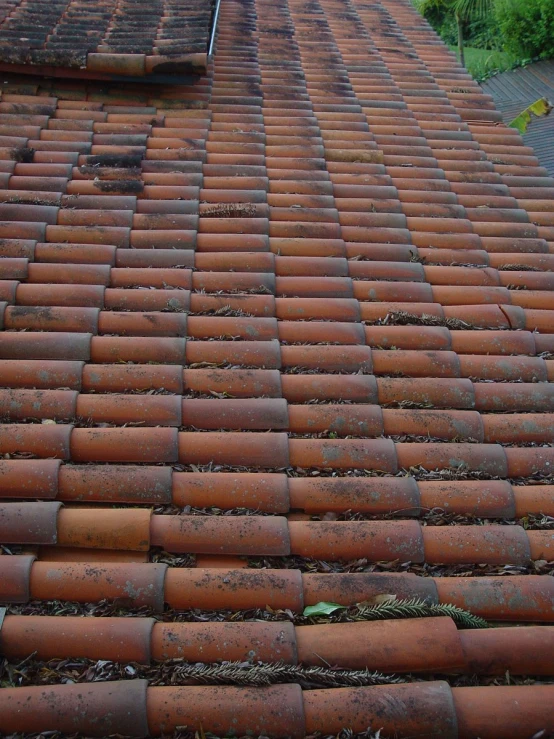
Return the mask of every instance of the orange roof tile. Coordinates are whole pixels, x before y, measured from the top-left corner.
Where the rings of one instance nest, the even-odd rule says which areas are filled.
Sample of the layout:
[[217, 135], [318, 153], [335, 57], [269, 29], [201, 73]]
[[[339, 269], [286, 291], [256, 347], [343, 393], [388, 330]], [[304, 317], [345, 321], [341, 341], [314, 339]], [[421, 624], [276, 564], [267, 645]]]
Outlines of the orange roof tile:
[[[553, 179], [407, 0], [221, 1], [215, 54], [200, 76], [169, 80], [175, 61], [206, 65], [211, 3], [51, 3], [39, 24], [35, 3], [0, 2], [0, 282], [0, 586], [0, 653], [8, 665], [0, 692], [0, 733], [4, 736], [59, 732], [61, 736], [167, 736], [176, 733], [272, 737], [352, 734], [497, 739], [551, 735], [554, 692], [554, 482], [554, 279]], [[123, 84], [112, 77], [139, 73], [158, 76]], [[329, 615], [304, 611], [322, 602], [338, 605]], [[57, 668], [70, 659], [72, 683]], [[12, 41], [29, 28], [27, 47]]]

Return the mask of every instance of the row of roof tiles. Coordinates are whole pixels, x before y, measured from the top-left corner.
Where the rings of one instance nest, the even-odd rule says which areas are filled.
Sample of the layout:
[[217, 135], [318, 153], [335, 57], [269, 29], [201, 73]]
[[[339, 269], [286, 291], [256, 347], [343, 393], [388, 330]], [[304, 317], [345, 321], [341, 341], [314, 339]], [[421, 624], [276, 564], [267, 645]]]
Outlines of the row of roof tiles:
[[328, 602], [350, 605], [367, 601], [387, 593], [400, 599], [415, 598], [431, 603], [453, 604], [484, 618], [496, 621], [552, 622], [554, 618], [554, 584], [550, 576], [527, 574], [528, 575], [461, 577], [452, 576], [424, 577], [406, 573], [370, 573], [324, 574], [303, 573], [295, 569], [262, 569], [214, 567], [170, 567], [166, 564], [131, 562], [68, 562], [36, 561], [33, 555], [0, 556], [2, 598], [3, 602], [24, 604], [33, 601], [58, 601], [94, 603], [104, 600], [117, 603], [121, 608], [139, 609], [145, 606], [159, 612], [164, 611], [164, 604], [175, 610], [197, 609], [206, 611], [229, 609], [233, 611], [271, 608], [272, 610], [287, 609], [295, 613], [302, 612], [305, 606]]
[[[477, 630], [458, 630], [450, 617], [432, 617], [401, 620], [295, 626], [290, 622], [219, 622], [211, 623], [191, 622], [163, 623], [152, 618], [24, 616], [7, 615], [0, 630], [0, 651], [9, 659], [25, 658], [32, 651], [40, 661], [63, 657], [146, 664], [156, 661], [179, 659], [194, 663], [239, 662], [285, 663], [289, 665], [320, 666], [330, 663], [338, 668], [400, 673], [408, 672], [435, 673], [439, 672], [501, 675], [508, 671], [513, 675], [551, 675], [554, 669], [554, 626], [526, 626], [518, 631], [519, 641], [514, 645], [512, 627]], [[58, 634], [59, 639], [51, 640], [52, 633]]]
[[[283, 398], [290, 403], [305, 403], [342, 401], [357, 404], [378, 404], [383, 407], [412, 404], [414, 408], [459, 409], [476, 409], [480, 411], [524, 412], [553, 410], [552, 387], [545, 382], [552, 363], [541, 358], [518, 357], [509, 360], [521, 373], [518, 382], [489, 383], [444, 377], [385, 377], [362, 373], [356, 375], [281, 373], [275, 369], [204, 368], [182, 369], [176, 364], [95, 364], [74, 360], [5, 360], [0, 368], [0, 379], [7, 395], [16, 389], [25, 389], [21, 397], [49, 398], [49, 394], [40, 395], [40, 389], [54, 390], [62, 388], [89, 393], [142, 393], [149, 391], [183, 394], [189, 397], [215, 398], [223, 395], [222, 399]], [[488, 363], [480, 366], [491, 370], [505, 362], [501, 356], [487, 357]], [[465, 369], [465, 359], [480, 367], [474, 358], [461, 355], [461, 366]], [[29, 416], [39, 418], [39, 407], [34, 407]], [[193, 342], [189, 347], [205, 346], [205, 342]], [[506, 379], [499, 375], [488, 379]], [[407, 359], [411, 355], [400, 354]]]
[[526, 530], [518, 525], [422, 526], [418, 521], [327, 521], [289, 520], [283, 516], [188, 516], [154, 515], [148, 510], [63, 507], [60, 502], [4, 503], [0, 505], [0, 535], [4, 544], [37, 544], [111, 550], [149, 551], [152, 545], [171, 553], [189, 553], [258, 556], [298, 556], [330, 561], [364, 559], [371, 561], [425, 562], [429, 564], [461, 564], [472, 563], [529, 565], [533, 560], [554, 560], [554, 532], [547, 530]]
[[52, 1], [46, 6], [39, 0], [23, 2], [7, 2], [0, 10], [0, 62], [3, 69], [66, 76], [69, 68], [75, 76], [96, 77], [119, 75], [142, 76], [158, 72], [181, 73], [194, 70], [203, 71], [206, 66], [213, 3], [194, 0], [164, 0], [158, 3], [147, 0], [120, 3], [109, 0], [94, 4], [80, 0], [65, 2]]
[[[330, 438], [345, 437], [374, 438], [384, 436], [424, 437], [447, 441], [518, 444], [552, 442], [554, 414], [545, 412], [543, 407], [533, 408], [534, 413], [505, 413], [506, 409], [499, 402], [501, 413], [485, 414], [472, 410], [385, 408], [370, 404], [290, 404], [283, 398], [185, 398], [164, 394], [153, 395], [116, 393], [106, 394], [90, 394], [69, 390], [17, 390], [0, 390], [0, 414], [4, 420], [16, 422], [32, 419], [45, 419], [60, 422], [74, 418], [81, 423], [124, 425], [137, 424], [148, 427], [182, 427], [200, 430], [239, 429], [247, 431], [284, 429], [295, 435], [329, 434]], [[532, 398], [538, 395], [540, 405], [551, 400], [553, 395], [546, 393], [540, 395], [534, 388]], [[494, 390], [489, 390], [488, 396], [494, 402]]]
[[[498, 477], [550, 476], [554, 459], [554, 448], [546, 445], [517, 446], [521, 439], [511, 438], [517, 445], [504, 447], [499, 443], [445, 442], [432, 441], [424, 443], [398, 442], [385, 438], [368, 439], [362, 438], [290, 438], [286, 432], [181, 432], [176, 428], [152, 427], [75, 428], [72, 424], [0, 424], [0, 453], [23, 455], [41, 458], [54, 458], [76, 462], [99, 462], [165, 464], [222, 465], [260, 469], [296, 467], [304, 469], [321, 468], [336, 470], [364, 469], [395, 474], [404, 469], [417, 468], [472, 472]], [[534, 419], [530, 423], [533, 431], [536, 427]]]
[[261, 512], [281, 514], [294, 510], [300, 510], [310, 514], [360, 512], [373, 515], [392, 514], [402, 517], [423, 516], [429, 511], [440, 510], [447, 513], [509, 519], [553, 514], [552, 485], [544, 484], [514, 485], [505, 480], [416, 480], [412, 476], [394, 477], [289, 477], [284, 473], [236, 473], [184, 472], [174, 471], [171, 467], [119, 465], [62, 465], [58, 459], [20, 460], [1, 460], [0, 496], [3, 500], [35, 498], [48, 501], [56, 499], [65, 503], [120, 503], [146, 505], [174, 505], [179, 507], [231, 509], [246, 508]]
[[400, 736], [439, 735], [449, 739], [492, 739], [530, 735], [551, 726], [551, 705], [553, 690], [551, 685], [452, 688], [444, 681], [383, 686], [302, 691], [298, 683], [259, 688], [211, 687], [150, 687], [145, 679], [128, 681], [2, 689], [0, 693], [0, 730], [7, 734], [22, 730], [29, 733], [40, 732], [44, 724], [71, 735], [77, 725], [89, 736], [121, 735], [135, 737], [168, 735], [185, 726], [223, 736], [232, 731], [238, 735], [287, 736], [297, 739], [319, 732], [337, 735], [348, 720], [353, 732], [366, 732], [369, 726]]
[[[95, 336], [85, 333], [41, 332], [4, 332], [0, 346], [2, 359], [6, 360], [2, 374], [8, 387], [23, 387], [29, 382], [32, 387], [68, 387], [58, 379], [67, 376], [70, 388], [78, 386], [82, 368], [80, 361], [92, 362], [96, 366], [129, 363], [133, 365], [98, 369], [99, 375], [111, 375], [111, 379], [101, 380], [98, 389], [104, 391], [161, 389], [166, 387], [168, 366], [189, 364], [192, 368], [283, 368], [283, 373], [303, 374], [314, 371], [318, 376], [305, 379], [310, 387], [320, 385], [314, 396], [318, 399], [342, 399], [334, 378], [325, 373], [375, 373], [393, 378], [452, 378], [449, 388], [459, 387], [452, 380], [463, 378], [531, 383], [546, 380], [552, 375], [552, 360], [529, 356], [488, 355], [486, 351], [497, 348], [492, 342], [481, 344], [481, 354], [458, 354], [449, 350], [427, 350], [425, 344], [420, 348], [384, 350], [357, 345], [338, 346], [324, 343], [309, 345], [281, 345], [271, 336], [273, 325], [269, 326], [270, 335], [261, 337], [263, 341], [240, 340], [240, 324], [231, 326], [228, 319], [204, 317], [197, 323], [198, 333], [194, 339], [163, 337]], [[301, 402], [306, 399], [301, 389], [294, 388], [301, 380], [284, 380], [284, 396]], [[357, 390], [359, 378], [344, 378], [347, 400], [364, 399], [366, 394]], [[527, 354], [548, 350], [551, 344], [528, 342]], [[237, 385], [231, 375], [220, 379], [221, 388], [226, 393]], [[36, 361], [48, 361], [46, 374], [39, 375]], [[522, 339], [541, 340], [545, 335], [523, 334]], [[417, 385], [412, 385], [413, 401], [418, 402]], [[252, 333], [252, 324], [246, 321], [243, 331]], [[67, 362], [65, 370], [58, 362]], [[498, 340], [497, 334], [490, 338]]]

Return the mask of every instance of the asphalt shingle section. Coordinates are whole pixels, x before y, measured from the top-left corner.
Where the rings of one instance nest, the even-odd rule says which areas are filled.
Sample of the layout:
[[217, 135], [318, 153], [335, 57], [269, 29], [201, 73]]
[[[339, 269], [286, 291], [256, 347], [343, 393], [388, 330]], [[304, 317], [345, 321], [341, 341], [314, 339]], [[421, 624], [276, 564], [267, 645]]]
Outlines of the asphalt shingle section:
[[[554, 104], [554, 60], [545, 60], [520, 68], [497, 75], [482, 84], [482, 88], [493, 97], [497, 108], [502, 113], [504, 121], [508, 123], [536, 100], [543, 97]], [[548, 172], [549, 176], [554, 176], [554, 114], [541, 118], [533, 117], [532, 121], [523, 137], [523, 141], [527, 146], [532, 147], [540, 163]]]

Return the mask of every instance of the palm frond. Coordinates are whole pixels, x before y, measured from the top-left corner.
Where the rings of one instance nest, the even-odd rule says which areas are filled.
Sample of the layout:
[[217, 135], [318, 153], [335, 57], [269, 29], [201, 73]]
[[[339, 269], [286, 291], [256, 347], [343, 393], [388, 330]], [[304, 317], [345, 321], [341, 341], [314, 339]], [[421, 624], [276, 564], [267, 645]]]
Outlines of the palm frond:
[[480, 19], [484, 18], [490, 14], [494, 7], [494, 0], [452, 0], [452, 10], [463, 20], [476, 19]]

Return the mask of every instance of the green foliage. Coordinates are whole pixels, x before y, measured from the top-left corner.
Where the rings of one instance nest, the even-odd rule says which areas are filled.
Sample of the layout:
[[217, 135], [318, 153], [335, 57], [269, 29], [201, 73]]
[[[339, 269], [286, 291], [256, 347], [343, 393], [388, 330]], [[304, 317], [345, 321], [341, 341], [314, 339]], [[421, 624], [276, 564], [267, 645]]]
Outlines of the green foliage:
[[546, 98], [540, 98], [524, 110], [508, 124], [509, 126], [517, 129], [523, 135], [526, 131], [528, 126], [531, 122], [532, 116], [541, 117], [549, 114], [552, 110], [552, 106]]
[[[471, 47], [465, 47], [465, 66], [474, 79], [478, 81], [482, 81], [498, 73], [512, 68], [516, 65], [518, 60], [506, 53], [501, 51]], [[454, 45], [450, 45], [452, 52], [457, 50]]]
[[335, 603], [327, 602], [319, 602], [312, 606], [308, 606], [304, 608], [303, 615], [306, 616], [319, 616], [328, 615], [340, 609], [344, 609], [346, 607]]
[[[498, 49], [500, 34], [499, 27], [492, 9], [492, 0], [470, 0], [470, 4], [465, 0], [413, 0], [415, 6], [425, 17], [447, 45], [457, 45], [457, 31], [456, 12], [459, 12], [462, 24], [464, 41], [468, 46], [486, 49]], [[471, 9], [474, 2], [475, 8]]]
[[533, 58], [537, 57], [544, 58], [554, 57], [554, 0], [496, 0], [495, 11], [506, 50], [519, 57]]

